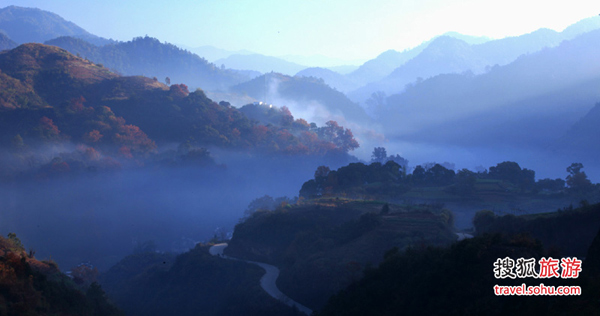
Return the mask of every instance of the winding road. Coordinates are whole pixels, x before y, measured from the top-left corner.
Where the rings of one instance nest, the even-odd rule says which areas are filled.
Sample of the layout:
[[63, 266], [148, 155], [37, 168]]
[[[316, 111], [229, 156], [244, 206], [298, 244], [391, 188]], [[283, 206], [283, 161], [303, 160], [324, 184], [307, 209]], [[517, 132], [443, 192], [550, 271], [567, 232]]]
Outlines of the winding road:
[[458, 237], [457, 241], [461, 241], [461, 240], [473, 238], [473, 235], [466, 233], [456, 233], [456, 234]]
[[[266, 272], [261, 279], [260, 282], [261, 287], [271, 296], [289, 306], [298, 308], [302, 312], [308, 315], [312, 314], [312, 310], [288, 297], [277, 288], [276, 281], [280, 272], [277, 267], [264, 263], [239, 259], [224, 255], [224, 249], [229, 245], [226, 243], [219, 243], [221, 244], [216, 244], [209, 248], [209, 253], [214, 256], [218, 256], [226, 259], [242, 261], [260, 266]], [[465, 233], [456, 233], [458, 241], [474, 237], [472, 235]]]
[[214, 256], [218, 256], [226, 259], [243, 261], [249, 263], [257, 265], [264, 269], [266, 272], [260, 280], [261, 287], [271, 296], [289, 306], [298, 308], [302, 312], [308, 315], [312, 314], [312, 310], [293, 300], [281, 292], [276, 285], [276, 281], [279, 275], [279, 270], [277, 267], [263, 263], [239, 259], [227, 256], [223, 254], [224, 249], [229, 245], [226, 243], [222, 243], [220, 244], [216, 244], [209, 248], [209, 253]]

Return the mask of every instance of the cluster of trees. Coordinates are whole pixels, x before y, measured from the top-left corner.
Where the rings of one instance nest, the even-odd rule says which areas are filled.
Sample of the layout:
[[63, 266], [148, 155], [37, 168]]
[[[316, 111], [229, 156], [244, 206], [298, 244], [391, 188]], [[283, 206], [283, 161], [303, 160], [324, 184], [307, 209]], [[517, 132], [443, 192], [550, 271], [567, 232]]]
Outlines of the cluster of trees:
[[[566, 180], [558, 179], [541, 179], [536, 182], [535, 177], [535, 172], [526, 168], [521, 168], [517, 162], [506, 161], [490, 167], [489, 171], [475, 172], [465, 169], [456, 172], [440, 164], [417, 165], [410, 173], [406, 173], [408, 161], [399, 156], [388, 157], [384, 147], [378, 147], [373, 151], [372, 164], [354, 163], [333, 171], [324, 165], [318, 168], [313, 179], [304, 183], [300, 192], [300, 196], [306, 198], [322, 196], [348, 196], [357, 197], [369, 195], [394, 197], [405, 193], [412, 187], [442, 187], [449, 193], [466, 196], [476, 193], [478, 183], [492, 183], [499, 190], [522, 194], [526, 193], [533, 194], [574, 194], [583, 196], [592, 194], [598, 189], [598, 185], [592, 184], [583, 170], [582, 163], [574, 163], [567, 168], [568, 176]], [[395, 161], [400, 161], [403, 165]]]
[[397, 154], [395, 155], [388, 156], [385, 147], [375, 147], [371, 156], [371, 162], [378, 162], [384, 164], [389, 161], [393, 161], [400, 165], [403, 169], [403, 172], [406, 173], [408, 168], [409, 161]]
[[297, 202], [297, 197], [291, 198], [286, 196], [275, 198], [268, 195], [263, 195], [265, 196], [257, 198], [250, 202], [248, 206], [244, 212], [245, 218], [253, 214], [258, 211], [273, 211], [278, 208], [282, 208]]
[[307, 198], [322, 196], [347, 196], [351, 197], [370, 194], [393, 194], [394, 192], [399, 194], [408, 190], [408, 187], [403, 184], [403, 178], [405, 178], [399, 165], [393, 161], [389, 161], [383, 165], [377, 162], [367, 165], [360, 163], [352, 163], [337, 170], [331, 170], [325, 166], [321, 166], [316, 170], [314, 178], [304, 183], [300, 191], [300, 197]]
[[110, 303], [109, 303], [101, 287], [96, 283], [85, 283], [77, 284], [59, 271], [55, 263], [48, 261], [38, 261], [34, 256], [34, 251], [26, 252], [24, 247], [14, 233], [10, 233], [7, 238], [0, 237], [0, 312], [4, 315], [101, 315], [125, 315]]
[[250, 118], [258, 121], [268, 127], [284, 130], [286, 131], [279, 135], [291, 139], [287, 133], [299, 138], [301, 143], [290, 149], [300, 150], [317, 153], [324, 153], [333, 149], [342, 152], [352, 151], [360, 146], [354, 138], [353, 133], [348, 129], [341, 126], [335, 121], [330, 121], [326, 122], [325, 126], [319, 127], [314, 123], [309, 123], [305, 120], [301, 118], [295, 120], [287, 106], [278, 107], [260, 102], [246, 105], [239, 110]]

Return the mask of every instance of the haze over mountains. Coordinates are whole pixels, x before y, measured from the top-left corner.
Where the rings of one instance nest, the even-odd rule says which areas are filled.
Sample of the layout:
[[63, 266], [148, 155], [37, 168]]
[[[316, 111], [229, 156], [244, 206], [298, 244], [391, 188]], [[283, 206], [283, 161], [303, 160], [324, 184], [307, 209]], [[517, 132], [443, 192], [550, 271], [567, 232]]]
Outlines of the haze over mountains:
[[[514, 62], [503, 67], [496, 67], [487, 73], [479, 75], [467, 74], [451, 74], [434, 77], [410, 87], [403, 93], [390, 96], [380, 113], [380, 119], [386, 130], [386, 136], [432, 144], [455, 145], [461, 147], [480, 147], [511, 146], [531, 151], [542, 150], [549, 146], [590, 110], [600, 97], [598, 66], [600, 61], [596, 53], [599, 31], [593, 31], [552, 48], [520, 57]], [[568, 156], [575, 154], [565, 150], [561, 156]], [[587, 159], [588, 163], [595, 164]]]
[[[350, 98], [359, 102], [364, 102], [374, 91], [382, 91], [389, 95], [402, 92], [407, 84], [440, 74], [465, 72], [470, 71], [478, 75], [496, 65], [505, 65], [511, 63], [519, 56], [536, 52], [544, 48], [554, 47], [564, 40], [568, 40], [592, 30], [600, 28], [600, 18], [593, 17], [581, 21], [560, 32], [547, 29], [543, 29], [524, 35], [495, 40], [491, 40], [477, 44], [471, 44], [452, 33], [434, 39], [406, 53], [403, 57], [395, 52], [388, 52], [387, 60], [394, 60], [396, 64], [388, 64], [394, 68], [391, 72], [389, 66], [382, 69], [381, 73], [388, 72], [384, 76], [372, 78], [369, 84], [349, 93]], [[410, 57], [406, 57], [410, 53]]]
[[[359, 62], [317, 55], [268, 56], [245, 50], [227, 50], [209, 46], [184, 49], [148, 35], [117, 42], [94, 35], [53, 13], [37, 9], [12, 6], [0, 10], [0, 232], [9, 238], [0, 238], [0, 315], [26, 305], [40, 312], [77, 308], [65, 303], [66, 297], [79, 297], [84, 311], [112, 308], [106, 297], [132, 315], [196, 314], [219, 315], [297, 315], [301, 313], [261, 290], [260, 269], [247, 264], [248, 260], [278, 267], [277, 290], [322, 315], [337, 315], [349, 308], [362, 315], [409, 311], [416, 314], [428, 300], [427, 315], [447, 310], [459, 315], [549, 307], [567, 311], [569, 304], [546, 297], [517, 304], [492, 295], [494, 260], [512, 255], [539, 257], [587, 257], [584, 266], [594, 266], [600, 255], [600, 183], [600, 148], [600, 16], [585, 19], [559, 32], [547, 29], [498, 40], [447, 32], [400, 52], [390, 48], [369, 61]], [[590, 274], [568, 281], [583, 287], [585, 294], [573, 300], [579, 311], [597, 314], [600, 270], [584, 268]], [[228, 242], [224, 257], [208, 255], [212, 244]], [[62, 270], [72, 269], [70, 278], [58, 271], [57, 262]], [[61, 284], [68, 295], [52, 293]], [[452, 270], [452, 283], [441, 280]], [[457, 291], [455, 283], [466, 289], [464, 295]], [[20, 240], [33, 248], [27, 253]], [[35, 260], [36, 255], [57, 260]], [[211, 34], [182, 30], [199, 36]]]
[[[244, 51], [230, 51], [204, 47], [211, 59], [222, 56], [214, 65], [199, 56], [153, 38], [146, 37], [99, 46], [82, 39], [87, 32], [51, 13], [36, 9], [13, 7], [2, 9], [1, 25], [5, 25], [8, 31], [19, 17], [30, 15], [36, 20], [52, 25], [50, 34], [62, 37], [45, 41], [126, 75], [143, 75], [157, 78], [161, 83], [168, 77], [172, 83], [186, 83], [191, 89], [200, 88], [225, 101], [229, 99], [239, 107], [252, 100], [286, 104], [294, 113], [322, 122], [332, 119], [344, 122], [353, 128], [358, 138], [367, 145], [356, 152], [363, 157], [369, 154], [368, 148], [386, 138], [396, 148], [395, 141], [425, 144], [476, 147], [510, 143], [512, 138], [535, 126], [534, 131], [518, 139], [521, 144], [543, 149], [560, 137], [596, 103], [593, 83], [584, 70], [559, 74], [535, 65], [536, 59], [544, 59], [540, 64], [558, 66], [565, 62], [560, 54], [579, 54], [581, 49], [594, 49], [576, 46], [569, 50], [557, 47], [562, 41], [571, 39], [577, 42], [577, 37], [600, 27], [600, 18], [594, 17], [580, 21], [559, 32], [543, 29], [524, 35], [495, 40], [449, 32], [402, 52], [388, 50], [345, 75], [325, 68], [308, 67], [277, 58]], [[301, 77], [321, 78], [325, 86], [314, 85], [310, 88], [296, 90], [291, 97], [278, 85], [262, 82], [270, 87], [259, 92], [254, 88], [247, 91], [239, 88], [253, 78], [271, 71]], [[28, 23], [19, 28], [42, 39], [49, 37], [39, 23]], [[323, 102], [327, 95], [335, 95], [326, 85], [348, 96], [335, 101]], [[423, 149], [418, 146], [405, 146], [400, 152], [416, 154], [418, 160], [425, 158], [416, 152]], [[366, 116], [374, 117], [377, 122], [364, 125]], [[14, 46], [9, 37], [2, 41], [7, 48]], [[516, 124], [508, 134], [501, 125]], [[290, 60], [307, 61], [312, 59], [288, 56]], [[508, 88], [502, 85], [506, 82], [520, 82]], [[347, 98], [361, 105], [365, 110], [359, 110]], [[576, 82], [590, 82], [580, 86], [572, 86]], [[553, 75], [561, 78], [547, 83]], [[483, 128], [487, 130], [483, 133], [472, 133]], [[594, 65], [594, 57], [586, 61]], [[308, 107], [302, 104], [313, 99]], [[464, 163], [474, 163], [469, 157]], [[543, 125], [532, 125], [533, 120]], [[542, 108], [544, 116], [537, 115]], [[355, 115], [361, 111], [369, 114]], [[570, 104], [576, 99], [576, 107]]]

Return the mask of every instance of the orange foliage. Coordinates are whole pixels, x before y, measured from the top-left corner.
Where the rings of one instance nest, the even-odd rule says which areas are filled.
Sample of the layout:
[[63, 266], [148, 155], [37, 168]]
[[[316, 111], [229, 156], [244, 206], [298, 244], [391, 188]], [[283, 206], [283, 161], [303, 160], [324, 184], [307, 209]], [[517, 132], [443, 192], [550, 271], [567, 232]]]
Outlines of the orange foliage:
[[253, 134], [255, 135], [257, 142], [264, 140], [267, 134], [269, 129], [266, 126], [262, 125], [257, 125], [253, 127]]
[[284, 144], [293, 141], [295, 137], [288, 131], [284, 129], [285, 130], [282, 130], [278, 131], [277, 136], [278, 142], [282, 144]]
[[172, 97], [181, 98], [185, 97], [189, 95], [189, 91], [187, 85], [183, 84], [174, 84], [170, 86], [170, 94]]
[[69, 104], [68, 109], [75, 112], [79, 112], [84, 110], [85, 109], [84, 102], [86, 102], [85, 98], [82, 96], [78, 97], [80, 98], [74, 98], [70, 100]]
[[94, 143], [98, 142], [104, 136], [97, 130], [92, 130], [91, 132], [87, 133], [84, 137], [84, 138], [87, 142]]
[[156, 148], [155, 142], [148, 138], [148, 136], [135, 125], [122, 125], [120, 129], [119, 133], [115, 134], [115, 137], [118, 142], [124, 145], [123, 147], [127, 147], [130, 155], [131, 155], [131, 150], [141, 153], [146, 153]]
[[54, 124], [53, 120], [45, 116], [40, 119], [39, 124], [39, 125], [45, 133], [46, 133], [50, 136], [58, 136], [60, 132], [57, 126], [55, 125]]

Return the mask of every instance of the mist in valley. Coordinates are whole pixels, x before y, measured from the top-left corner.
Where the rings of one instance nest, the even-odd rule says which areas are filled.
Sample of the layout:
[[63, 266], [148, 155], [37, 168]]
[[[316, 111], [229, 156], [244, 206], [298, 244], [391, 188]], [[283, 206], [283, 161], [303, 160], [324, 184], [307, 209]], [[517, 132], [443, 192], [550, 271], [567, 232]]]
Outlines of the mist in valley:
[[[384, 28], [362, 34], [368, 28], [357, 18], [353, 33], [306, 28], [317, 43], [297, 37], [277, 5], [269, 25], [260, 20], [247, 25], [249, 34], [240, 39], [236, 13], [218, 22], [232, 38], [201, 33], [202, 44], [156, 31], [143, 37], [110, 39], [93, 34], [49, 11], [11, 6], [0, 10], [0, 234], [25, 245], [30, 258], [56, 262], [62, 271], [80, 268], [83, 262], [99, 270], [110, 294], [131, 314], [144, 313], [144, 294], [151, 298], [171, 278], [171, 302], [185, 301], [177, 291], [198, 286], [177, 283], [228, 275], [254, 286], [251, 291], [233, 282], [211, 281], [220, 287], [214, 297], [202, 294], [214, 314], [235, 308], [238, 296], [245, 307], [261, 315], [260, 308], [244, 304], [254, 301], [274, 310], [296, 313], [259, 290], [260, 269], [245, 267], [242, 261], [264, 262], [281, 268], [281, 291], [316, 311], [332, 304], [327, 298], [362, 278], [374, 277], [378, 265], [402, 259], [403, 252], [455, 245], [457, 236], [476, 236], [497, 226], [513, 233], [527, 221], [508, 223], [522, 214], [553, 213], [545, 216], [580, 216], [600, 203], [600, 17], [578, 16], [551, 31], [542, 24], [502, 35], [472, 33], [470, 36], [450, 29], [420, 29], [411, 20], [388, 36]], [[230, 257], [210, 256], [208, 250], [216, 242], [232, 242]], [[182, 26], [181, 34], [197, 29], [211, 34], [206, 24]], [[372, 14], [389, 22], [380, 5]], [[349, 7], [342, 10], [351, 17], [361, 13]], [[419, 30], [417, 41], [405, 29]], [[573, 220], [593, 227], [594, 220]], [[211, 4], [210, 10], [223, 10], [221, 4]], [[319, 33], [337, 34], [336, 41]]]
[[[307, 159], [280, 159], [272, 157], [249, 156], [242, 153], [215, 151], [214, 155], [221, 165], [217, 167], [188, 167], [142, 168], [135, 170], [123, 170], [106, 174], [93, 172], [65, 178], [38, 180], [24, 180], [2, 185], [3, 217], [0, 227], [1, 231], [16, 232], [25, 245], [36, 251], [36, 257], [54, 259], [63, 269], [68, 269], [82, 262], [89, 262], [100, 269], [105, 270], [145, 242], [151, 241], [157, 245], [156, 251], [180, 253], [194, 247], [197, 242], [206, 242], [216, 236], [220, 238], [230, 235], [251, 201], [265, 195], [276, 197], [296, 197], [303, 182], [312, 177], [315, 170], [323, 161]], [[341, 166], [343, 162], [332, 162], [330, 166]]]

